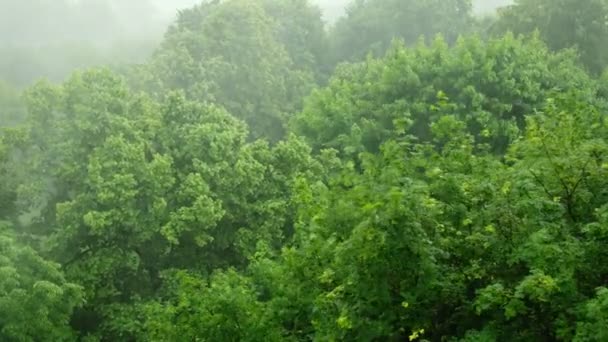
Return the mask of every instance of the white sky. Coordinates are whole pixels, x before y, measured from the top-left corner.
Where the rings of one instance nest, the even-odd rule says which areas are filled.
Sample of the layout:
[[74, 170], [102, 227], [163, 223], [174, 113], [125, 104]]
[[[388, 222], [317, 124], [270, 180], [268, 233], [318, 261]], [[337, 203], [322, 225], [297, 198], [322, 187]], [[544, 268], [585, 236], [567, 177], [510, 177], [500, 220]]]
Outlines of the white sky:
[[[353, 0], [310, 0], [318, 5], [323, 9], [326, 19], [331, 22], [343, 14], [345, 6]], [[154, 0], [157, 6], [162, 9], [167, 15], [171, 16], [175, 13], [176, 9], [186, 8], [200, 2], [199, 0]], [[513, 0], [473, 0], [475, 13], [488, 13], [494, 10], [495, 8], [506, 5], [513, 2]], [[275, 0], [279, 2], [283, 0]]]

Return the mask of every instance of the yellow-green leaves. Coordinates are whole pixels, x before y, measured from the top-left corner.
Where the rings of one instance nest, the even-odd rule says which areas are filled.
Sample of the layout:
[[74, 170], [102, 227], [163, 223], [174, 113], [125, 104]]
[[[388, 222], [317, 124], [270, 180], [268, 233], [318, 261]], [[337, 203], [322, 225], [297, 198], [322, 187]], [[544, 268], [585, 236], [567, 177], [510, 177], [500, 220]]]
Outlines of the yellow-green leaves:
[[415, 341], [419, 339], [425, 332], [425, 330], [423, 329], [419, 329], [412, 331], [412, 332], [409, 337], [408, 336], [409, 341]]

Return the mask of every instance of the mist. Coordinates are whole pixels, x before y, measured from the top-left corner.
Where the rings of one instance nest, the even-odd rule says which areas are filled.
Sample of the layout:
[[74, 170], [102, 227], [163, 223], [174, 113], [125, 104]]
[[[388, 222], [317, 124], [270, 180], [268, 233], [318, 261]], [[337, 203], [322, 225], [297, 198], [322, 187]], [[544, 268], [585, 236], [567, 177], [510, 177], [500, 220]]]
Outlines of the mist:
[[608, 341], [608, 44], [608, 0], [0, 0], [0, 341], [267, 341], [271, 342], [338, 341]]
[[[175, 17], [179, 10], [188, 8], [200, 2], [200, 0], [177, 0], [173, 1], [159, 0], [33, 0], [11, 1], [5, 0], [0, 3], [0, 44], [4, 45], [8, 44], [31, 45], [46, 43], [73, 41], [86, 41], [98, 44], [106, 44], [118, 40], [149, 39], [160, 39], [166, 27]], [[327, 22], [331, 23], [344, 14], [345, 9], [352, 0], [311, 0], [320, 7]], [[513, 2], [510, 0], [474, 0], [473, 5], [475, 13], [489, 13], [499, 7]]]
[[[10, 1], [0, 1], [0, 78], [22, 88], [41, 77], [60, 82], [72, 69], [98, 65], [112, 65], [143, 62], [150, 56], [162, 38], [169, 24], [176, 18], [178, 12], [201, 2], [196, 0], [179, 0], [173, 1], [157, 0], [32, 0]], [[321, 8], [325, 24], [329, 27], [340, 17], [344, 15], [350, 0], [311, 0]], [[482, 14], [490, 13], [499, 6], [507, 4], [509, 0], [476, 0], [474, 4], [475, 12]]]
[[[345, 13], [347, 7], [353, 0], [313, 0], [323, 11], [324, 17], [328, 24], [334, 23], [335, 21]], [[472, 0], [474, 13], [482, 15], [492, 14], [497, 8], [508, 5], [513, 3], [513, 0]]]
[[512, 4], [514, 0], [473, 0], [473, 6], [474, 12], [478, 14], [483, 15], [491, 14], [496, 11], [497, 8], [503, 7]]

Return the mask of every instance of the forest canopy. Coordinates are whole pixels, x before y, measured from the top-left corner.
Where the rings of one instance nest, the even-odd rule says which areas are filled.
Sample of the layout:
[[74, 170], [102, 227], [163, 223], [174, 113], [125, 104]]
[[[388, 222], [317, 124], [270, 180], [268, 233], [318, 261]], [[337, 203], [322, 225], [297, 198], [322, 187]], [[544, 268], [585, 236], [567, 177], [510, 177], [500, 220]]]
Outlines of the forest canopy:
[[[221, 0], [187, 1], [167, 19], [165, 5], [152, 1], [12, 1], [0, 5], [0, 164], [0, 341], [604, 341], [608, 340], [608, 82], [608, 1], [526, 0], [484, 2], [464, 0], [354, 0], [343, 7], [312, 0]], [[21, 13], [32, 13], [31, 23], [17, 21]], [[150, 14], [131, 22], [137, 12]]]

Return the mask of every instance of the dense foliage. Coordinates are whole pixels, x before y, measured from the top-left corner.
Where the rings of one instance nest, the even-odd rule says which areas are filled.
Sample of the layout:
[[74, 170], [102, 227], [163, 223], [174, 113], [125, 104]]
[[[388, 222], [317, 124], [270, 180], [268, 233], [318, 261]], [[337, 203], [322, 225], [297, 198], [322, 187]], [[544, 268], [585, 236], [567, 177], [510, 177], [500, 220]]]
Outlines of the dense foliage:
[[0, 338], [4, 341], [34, 341], [43, 337], [57, 341], [73, 340], [76, 334], [69, 326], [70, 317], [74, 308], [82, 304], [82, 288], [66, 281], [57, 264], [42, 259], [31, 247], [21, 246], [7, 230], [6, 223], [0, 221]]
[[[511, 31], [513, 23], [538, 21], [513, 33], [470, 32], [488, 26], [471, 15], [471, 1], [354, 1], [346, 15], [332, 28], [325, 28], [319, 9], [306, 0], [228, 0], [203, 2], [180, 13], [151, 58], [141, 65], [121, 67], [121, 74], [105, 68], [75, 71], [62, 83], [40, 81], [22, 91], [0, 82], [0, 341], [605, 341], [608, 337], [608, 183], [608, 70], [600, 74], [601, 44], [575, 37], [560, 46], [552, 41], [565, 27], [547, 23], [537, 12], [525, 9], [535, 1], [518, 1], [493, 20], [492, 30]], [[583, 14], [599, 12], [599, 0], [578, 5], [570, 16], [552, 2], [542, 2], [553, 18], [588, 23]], [[597, 29], [592, 38], [608, 40], [608, 32]]]
[[327, 88], [315, 92], [307, 101], [307, 107], [293, 119], [294, 130], [307, 138], [314, 148], [337, 148], [351, 154], [367, 151], [377, 152], [380, 144], [396, 134], [411, 133], [421, 140], [428, 140], [432, 123], [446, 114], [443, 108], [463, 121], [478, 142], [490, 143], [490, 148], [503, 151], [513, 139], [517, 138], [524, 125], [524, 117], [543, 104], [549, 91], [556, 89], [565, 91], [575, 90], [593, 102], [598, 87], [575, 63], [575, 59], [568, 53], [550, 54], [538, 39], [524, 40], [508, 36], [484, 43], [474, 37], [461, 39], [450, 49], [441, 37], [430, 46], [422, 45], [408, 49], [396, 45], [383, 59], [370, 59], [364, 63], [349, 65], [339, 69]]

